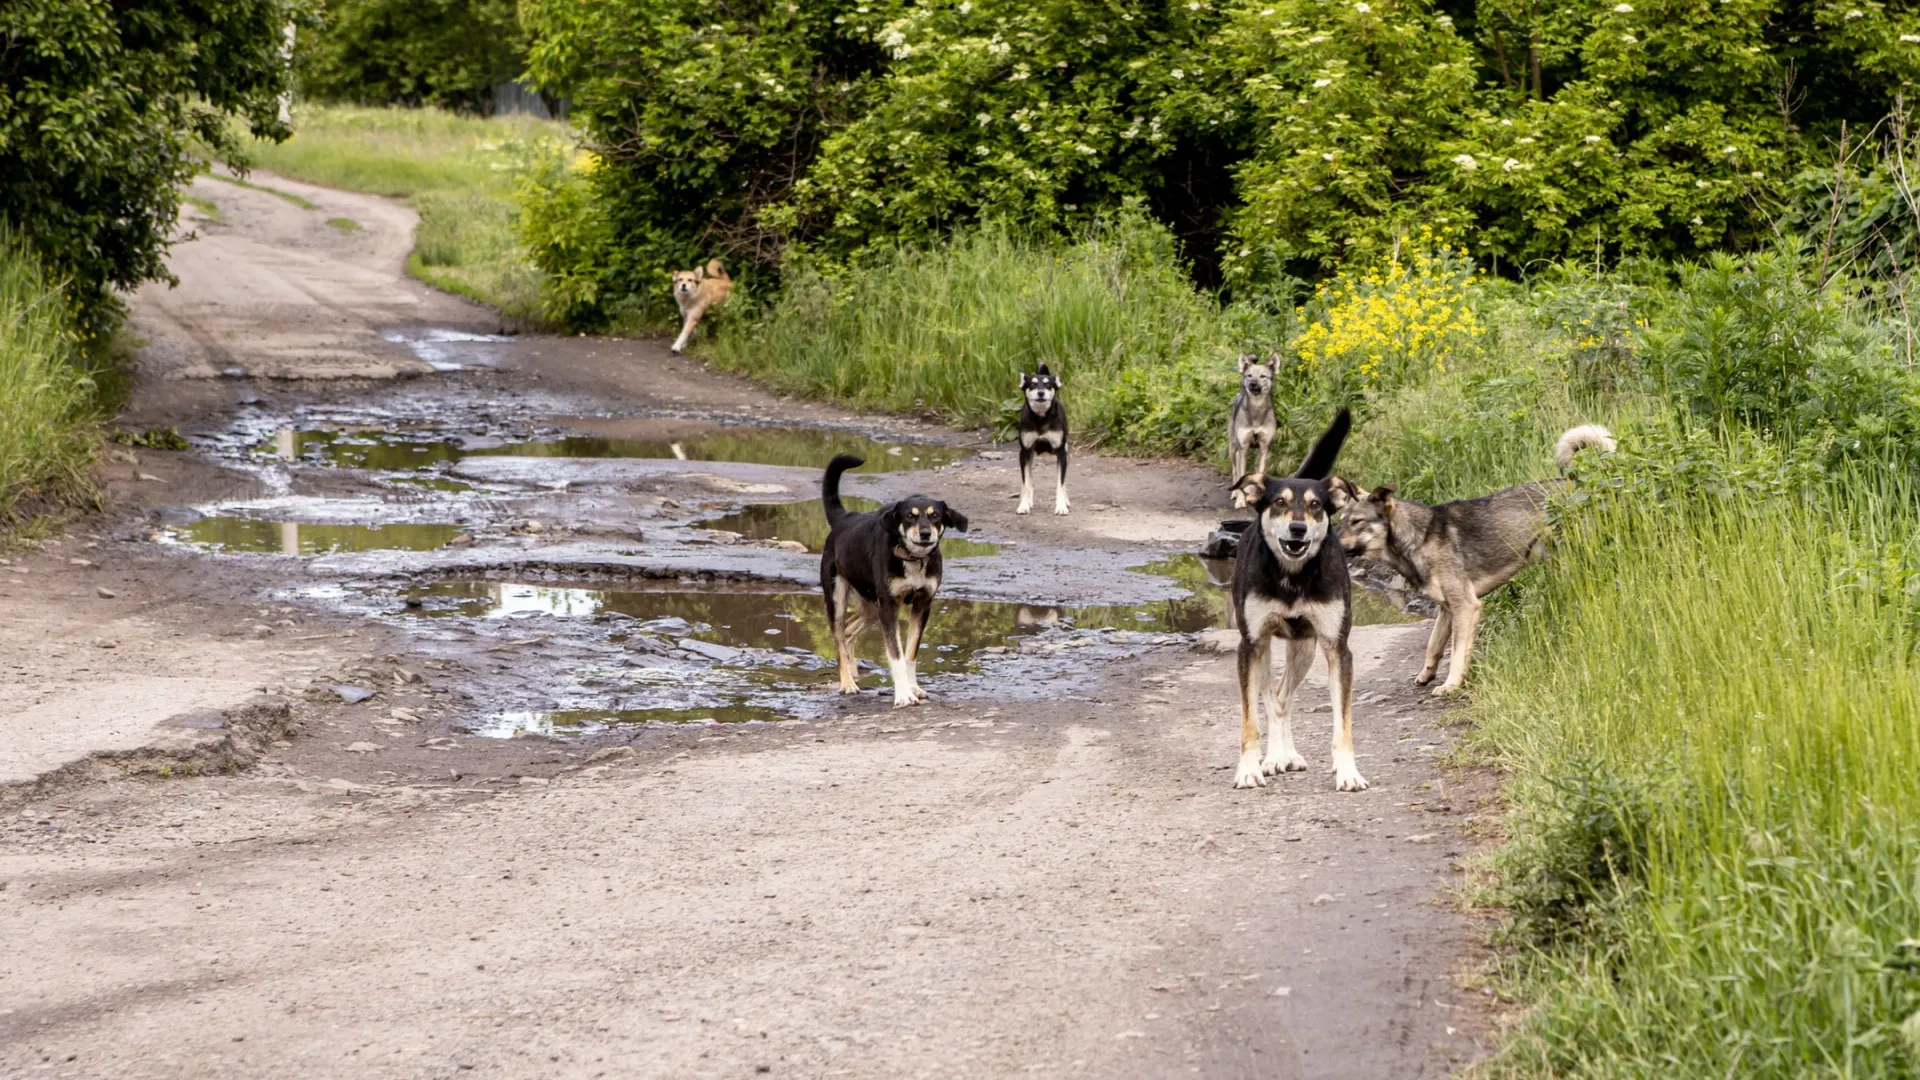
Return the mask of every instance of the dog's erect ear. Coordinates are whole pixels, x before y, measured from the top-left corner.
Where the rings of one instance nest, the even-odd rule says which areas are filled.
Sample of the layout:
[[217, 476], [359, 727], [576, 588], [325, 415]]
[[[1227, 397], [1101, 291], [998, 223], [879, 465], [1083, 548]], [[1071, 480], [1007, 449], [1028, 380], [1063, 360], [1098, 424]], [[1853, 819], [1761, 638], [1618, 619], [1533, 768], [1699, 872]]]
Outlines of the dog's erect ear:
[[1266, 363], [1276, 374], [1281, 361], [1280, 354], [1276, 351], [1270, 353]]
[[1380, 505], [1385, 509], [1391, 509], [1393, 497], [1397, 490], [1395, 485], [1387, 484], [1376, 487], [1370, 494], [1369, 498]]
[[954, 510], [943, 501], [936, 503], [940, 508], [942, 519], [945, 523], [945, 527], [960, 532], [968, 532], [968, 521], [965, 515]]
[[1330, 505], [1337, 510], [1360, 498], [1359, 488], [1349, 481], [1337, 476], [1332, 476], [1326, 482]]
[[1244, 374], [1259, 363], [1259, 359], [1256, 353], [1241, 353], [1238, 358], [1238, 363], [1240, 371]]
[[1250, 506], [1257, 506], [1265, 499], [1267, 483], [1265, 475], [1261, 473], [1250, 473], [1241, 477], [1232, 487], [1230, 492], [1232, 503], [1235, 508], [1244, 508]]
[[1320, 480], [1330, 476], [1335, 460], [1351, 428], [1350, 409], [1342, 408], [1328, 428], [1319, 438], [1309, 452], [1295, 476], [1302, 479]]

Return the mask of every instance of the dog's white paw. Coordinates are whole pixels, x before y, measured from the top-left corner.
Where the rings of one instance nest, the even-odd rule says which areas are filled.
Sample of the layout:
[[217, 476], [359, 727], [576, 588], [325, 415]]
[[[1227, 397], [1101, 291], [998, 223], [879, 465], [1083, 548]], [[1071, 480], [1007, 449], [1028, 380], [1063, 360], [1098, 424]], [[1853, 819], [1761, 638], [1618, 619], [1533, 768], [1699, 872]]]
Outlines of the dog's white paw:
[[1070, 514], [1070, 506], [1066, 499], [1062, 498], [1057, 498], [1055, 503], [1054, 514], [1063, 516]]
[[1437, 669], [1433, 668], [1423, 668], [1415, 678], [1416, 685], [1425, 686], [1429, 684], [1435, 677]]
[[1464, 691], [1464, 684], [1449, 681], [1436, 688], [1431, 692], [1433, 697], [1449, 697]]
[[1349, 764], [1344, 766], [1336, 768], [1335, 785], [1338, 792], [1356, 792], [1365, 790], [1370, 786], [1354, 765]]
[[915, 704], [924, 704], [930, 702], [930, 697], [927, 692], [916, 683], [911, 689], [910, 693]]
[[901, 690], [895, 692], [894, 707], [899, 708], [916, 706], [922, 703], [924, 699], [916, 698], [910, 690]]
[[1030, 499], [1022, 499], [1016, 507], [1015, 514], [1022, 515], [1030, 514], [1032, 509], [1032, 504]]
[[1262, 770], [1265, 775], [1276, 775], [1286, 772], [1308, 770], [1308, 764], [1304, 758], [1297, 753], [1283, 756], [1271, 756], [1262, 761]]
[[1265, 785], [1265, 781], [1260, 764], [1257, 759], [1249, 758], [1242, 758], [1239, 763], [1234, 784], [1235, 789], [1260, 787]]

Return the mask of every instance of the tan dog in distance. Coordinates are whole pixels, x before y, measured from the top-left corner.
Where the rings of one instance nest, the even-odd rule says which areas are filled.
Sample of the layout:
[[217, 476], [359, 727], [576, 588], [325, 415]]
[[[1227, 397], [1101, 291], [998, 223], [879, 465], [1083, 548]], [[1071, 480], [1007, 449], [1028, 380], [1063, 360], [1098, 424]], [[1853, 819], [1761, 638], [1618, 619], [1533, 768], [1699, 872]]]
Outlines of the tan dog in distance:
[[731, 280], [718, 258], [713, 258], [704, 266], [689, 270], [672, 272], [672, 293], [684, 320], [681, 332], [671, 347], [671, 351], [676, 354], [682, 353], [699, 321], [706, 312], [725, 303], [730, 296]]

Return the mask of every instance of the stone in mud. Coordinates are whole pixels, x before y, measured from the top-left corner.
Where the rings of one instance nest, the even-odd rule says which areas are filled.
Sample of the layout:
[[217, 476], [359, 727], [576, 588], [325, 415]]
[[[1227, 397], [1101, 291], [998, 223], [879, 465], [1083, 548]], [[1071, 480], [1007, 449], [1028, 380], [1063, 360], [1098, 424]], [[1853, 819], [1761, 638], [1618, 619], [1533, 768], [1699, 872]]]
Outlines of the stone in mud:
[[632, 758], [636, 756], [636, 752], [632, 746], [616, 746], [599, 749], [587, 758], [587, 764], [598, 763], [621, 759]]
[[638, 629], [649, 632], [677, 636], [683, 636], [692, 632], [693, 628], [686, 620], [678, 617], [671, 616], [652, 620], [641, 624]]
[[717, 662], [728, 662], [738, 659], [744, 654], [744, 650], [689, 638], [678, 643], [681, 650], [694, 653]]
[[97, 596], [103, 599], [111, 599], [115, 598], [117, 594], [112, 590], [105, 587], [97, 587], [96, 592]]
[[357, 741], [345, 747], [346, 752], [357, 753], [370, 753], [377, 752], [382, 748], [378, 745], [370, 742], [362, 741]]
[[330, 684], [327, 688], [342, 700], [349, 704], [357, 704], [374, 696], [375, 691], [362, 687], [344, 684]]

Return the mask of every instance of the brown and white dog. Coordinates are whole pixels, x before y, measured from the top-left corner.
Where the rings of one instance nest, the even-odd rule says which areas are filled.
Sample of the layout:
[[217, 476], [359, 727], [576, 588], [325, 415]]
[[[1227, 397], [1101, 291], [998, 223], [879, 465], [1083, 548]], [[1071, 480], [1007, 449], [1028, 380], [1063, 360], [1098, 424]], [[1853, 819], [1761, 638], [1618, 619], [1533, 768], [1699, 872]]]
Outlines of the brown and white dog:
[[670, 349], [675, 354], [682, 353], [699, 321], [706, 312], [725, 303], [730, 296], [731, 280], [718, 258], [713, 258], [704, 266], [689, 270], [671, 272], [672, 290], [675, 301], [683, 317], [683, 327]]

